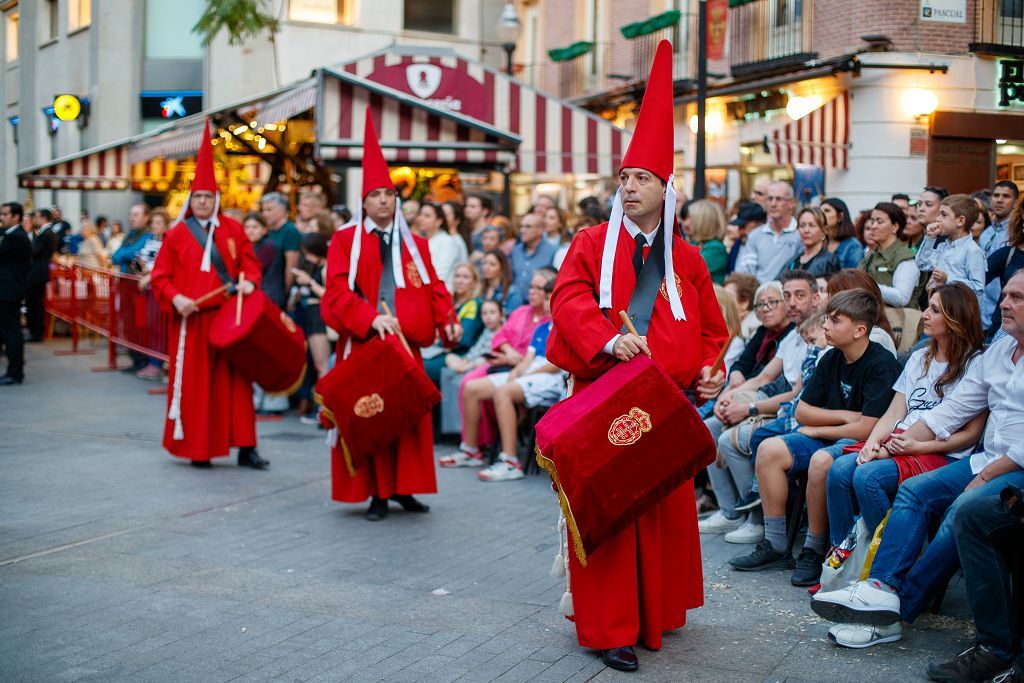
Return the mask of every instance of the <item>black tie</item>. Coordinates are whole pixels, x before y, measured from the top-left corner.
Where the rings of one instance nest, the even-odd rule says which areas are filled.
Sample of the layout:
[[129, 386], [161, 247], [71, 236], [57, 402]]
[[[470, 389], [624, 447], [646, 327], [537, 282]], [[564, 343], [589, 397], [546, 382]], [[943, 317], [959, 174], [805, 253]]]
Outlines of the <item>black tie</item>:
[[388, 240], [389, 234], [383, 230], [377, 229], [382, 270], [379, 292], [379, 299], [385, 300], [394, 316], [396, 309], [394, 300], [396, 283], [394, 278], [392, 252]]
[[636, 245], [633, 257], [633, 264], [635, 275], [639, 278], [644, 263], [643, 250], [647, 245], [646, 236], [642, 233], [638, 233], [635, 238]]

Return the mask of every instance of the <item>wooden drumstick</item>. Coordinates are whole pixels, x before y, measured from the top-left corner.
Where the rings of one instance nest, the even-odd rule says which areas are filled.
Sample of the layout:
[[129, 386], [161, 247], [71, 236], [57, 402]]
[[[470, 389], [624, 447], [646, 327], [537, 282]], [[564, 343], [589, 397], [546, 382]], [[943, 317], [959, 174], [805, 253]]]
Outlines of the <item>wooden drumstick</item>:
[[228, 285], [225, 284], [201, 296], [194, 300], [195, 307], [199, 307], [203, 303], [223, 293], [227, 290]]
[[[408, 353], [413, 356], [411, 349], [403, 333], [399, 328], [397, 334], [402, 344]], [[384, 314], [390, 317], [394, 317], [386, 301], [382, 298], [381, 304]]]
[[724, 344], [712, 366], [710, 374], [713, 377], [723, 365], [725, 356], [735, 336], [736, 335], [730, 335], [725, 344]]
[[246, 282], [244, 272], [241, 272], [239, 276], [239, 281], [236, 308], [236, 326], [241, 326], [241, 318], [243, 302], [243, 287]]
[[[638, 337], [641, 337], [627, 313], [627, 312], [621, 309], [619, 315], [628, 332]], [[648, 356], [652, 358], [652, 354], [647, 354]]]

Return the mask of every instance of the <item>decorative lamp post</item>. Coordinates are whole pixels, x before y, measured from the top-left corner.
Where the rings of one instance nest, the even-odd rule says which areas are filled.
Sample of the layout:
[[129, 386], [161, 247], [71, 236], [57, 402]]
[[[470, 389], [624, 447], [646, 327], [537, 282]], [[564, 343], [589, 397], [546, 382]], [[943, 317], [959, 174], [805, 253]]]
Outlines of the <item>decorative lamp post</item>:
[[513, 54], [521, 32], [521, 23], [517, 14], [515, 5], [513, 0], [509, 0], [503, 9], [497, 25], [497, 35], [506, 53], [506, 73], [511, 76], [513, 71]]

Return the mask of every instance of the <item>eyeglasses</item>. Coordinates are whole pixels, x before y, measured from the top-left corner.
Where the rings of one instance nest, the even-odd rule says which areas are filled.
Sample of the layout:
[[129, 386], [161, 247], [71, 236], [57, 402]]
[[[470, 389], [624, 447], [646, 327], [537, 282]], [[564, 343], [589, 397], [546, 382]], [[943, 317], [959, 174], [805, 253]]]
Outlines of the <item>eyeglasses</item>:
[[769, 195], [766, 199], [767, 202], [771, 203], [788, 201], [793, 198], [786, 196], [775, 196]]
[[780, 299], [768, 299], [756, 304], [755, 308], [764, 311], [768, 311], [773, 310], [779, 306], [783, 301]]

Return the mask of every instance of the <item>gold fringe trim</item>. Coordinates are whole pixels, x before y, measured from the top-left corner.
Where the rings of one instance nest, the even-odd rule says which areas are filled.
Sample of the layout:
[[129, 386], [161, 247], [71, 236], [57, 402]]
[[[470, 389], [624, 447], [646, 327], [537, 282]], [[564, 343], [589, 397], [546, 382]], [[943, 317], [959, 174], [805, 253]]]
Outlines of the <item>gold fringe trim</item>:
[[582, 541], [570, 506], [560, 484], [556, 468], [554, 462], [543, 455], [539, 448], [535, 446], [535, 454], [538, 465], [547, 472], [556, 486], [560, 505], [565, 518], [575, 554], [582, 567], [587, 567], [587, 555], [583, 547]]
[[[351, 477], [355, 477], [357, 472], [348, 445], [339, 433], [338, 440], [348, 472]], [[314, 390], [313, 394], [314, 402], [319, 405], [325, 418], [337, 429], [337, 422], [334, 414], [324, 404], [323, 396]]]
[[343, 457], [350, 476], [355, 478], [356, 472], [350, 451], [345, 440], [339, 434], [339, 444], [341, 445]]
[[304, 382], [308, 369], [308, 362], [304, 362], [302, 369], [293, 385], [279, 392], [265, 392], [270, 396], [289, 396], [298, 390]]

